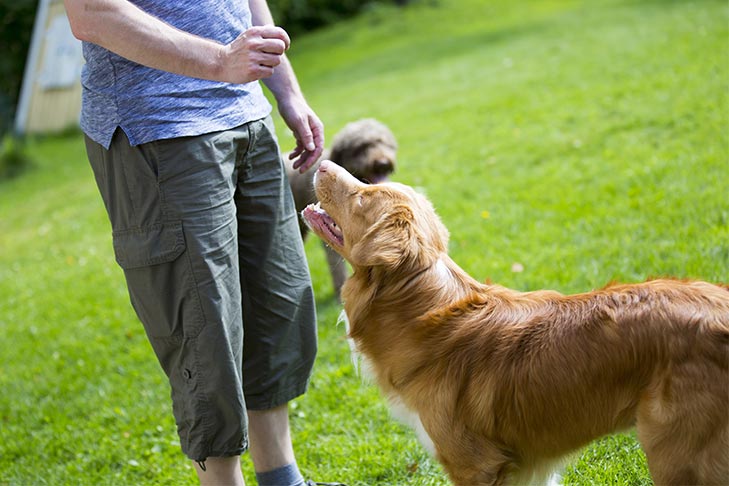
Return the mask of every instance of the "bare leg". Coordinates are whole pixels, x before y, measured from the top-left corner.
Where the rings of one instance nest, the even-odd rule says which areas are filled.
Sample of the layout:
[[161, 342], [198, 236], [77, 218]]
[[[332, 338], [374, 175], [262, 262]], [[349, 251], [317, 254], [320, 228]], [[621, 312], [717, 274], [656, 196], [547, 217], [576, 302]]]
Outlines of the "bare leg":
[[295, 462], [295, 459], [290, 432], [288, 413], [288, 405], [286, 404], [270, 410], [258, 411], [248, 411], [250, 453], [256, 472], [267, 472]]
[[205, 472], [197, 462], [193, 462], [196, 471], [200, 482], [201, 486], [245, 486], [245, 484], [241, 470], [240, 460], [240, 456], [233, 456], [229, 457], [210, 457], [205, 460]]
[[[288, 405], [283, 405], [273, 409], [264, 411], [248, 411], [250, 452], [256, 472], [264, 472], [271, 471], [295, 462], [295, 458], [291, 439], [288, 416]], [[241, 470], [240, 455], [230, 457], [208, 457], [205, 462], [206, 471], [203, 471], [198, 463], [194, 462], [195, 467], [201, 486], [245, 486]]]

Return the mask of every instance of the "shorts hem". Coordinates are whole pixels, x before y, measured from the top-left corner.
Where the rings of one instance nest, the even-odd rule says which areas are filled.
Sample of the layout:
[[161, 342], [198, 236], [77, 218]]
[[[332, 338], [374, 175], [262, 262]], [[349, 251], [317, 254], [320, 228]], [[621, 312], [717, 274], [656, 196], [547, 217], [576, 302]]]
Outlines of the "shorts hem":
[[246, 396], [246, 406], [248, 410], [261, 411], [270, 410], [290, 402], [296, 398], [305, 394], [308, 388], [309, 382], [308, 379], [302, 384], [297, 384], [273, 394], [269, 394], [257, 396]]
[[209, 457], [229, 457], [240, 456], [244, 454], [248, 449], [248, 443], [246, 442], [240, 447], [234, 449], [220, 450], [213, 450], [208, 452], [207, 455], [203, 455], [185, 454], [190, 460], [198, 462], [202, 462], [206, 461]]

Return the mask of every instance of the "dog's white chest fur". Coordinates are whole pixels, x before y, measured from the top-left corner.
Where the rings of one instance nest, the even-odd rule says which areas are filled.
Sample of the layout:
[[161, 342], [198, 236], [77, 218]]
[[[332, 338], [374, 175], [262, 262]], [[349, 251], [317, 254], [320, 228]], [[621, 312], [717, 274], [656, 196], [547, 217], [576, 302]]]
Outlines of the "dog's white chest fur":
[[[403, 404], [399, 397], [395, 396], [387, 396], [391, 414], [394, 418], [413, 429], [422, 445], [431, 455], [435, 456], [435, 449], [434, 444], [424, 427], [420, 418], [419, 414], [411, 410]], [[356, 372], [364, 378], [368, 380], [372, 378], [372, 367], [367, 358], [358, 352], [354, 340], [347, 338], [350, 348], [352, 362]], [[350, 325], [345, 311], [343, 309], [338, 318], [338, 323], [344, 322], [348, 336], [350, 329]]]
[[393, 417], [410, 427], [415, 431], [419, 441], [422, 445], [431, 455], [435, 457], [435, 447], [433, 442], [424, 427], [418, 413], [414, 412], [406, 407], [397, 397], [389, 397], [390, 410]]

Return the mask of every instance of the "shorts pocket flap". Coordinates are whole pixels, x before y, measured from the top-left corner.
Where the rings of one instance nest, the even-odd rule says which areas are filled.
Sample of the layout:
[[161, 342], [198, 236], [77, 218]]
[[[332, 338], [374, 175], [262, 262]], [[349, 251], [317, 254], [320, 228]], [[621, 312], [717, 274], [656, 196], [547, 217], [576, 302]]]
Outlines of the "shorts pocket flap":
[[185, 249], [184, 235], [181, 222], [160, 223], [147, 227], [113, 232], [113, 245], [117, 263], [124, 269], [136, 268], [170, 262], [180, 256]]

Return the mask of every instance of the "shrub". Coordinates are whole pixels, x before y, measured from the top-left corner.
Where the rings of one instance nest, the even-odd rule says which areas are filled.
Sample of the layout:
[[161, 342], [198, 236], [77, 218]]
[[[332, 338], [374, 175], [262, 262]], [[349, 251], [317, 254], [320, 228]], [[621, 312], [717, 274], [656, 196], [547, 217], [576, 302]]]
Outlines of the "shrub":
[[0, 181], [11, 178], [16, 176], [26, 169], [31, 165], [31, 161], [25, 151], [23, 143], [20, 139], [10, 136], [5, 136], [2, 140], [2, 145], [0, 145]]
[[405, 5], [409, 0], [383, 0], [379, 1], [367, 0], [269, 0], [268, 3], [276, 23], [282, 26], [290, 33], [298, 33], [315, 29], [355, 15], [375, 3], [383, 3]]
[[0, 43], [3, 47], [3, 52], [0, 58], [0, 136], [10, 130], [19, 94], [26, 59], [32, 33], [37, 2], [33, 0], [0, 0]]

